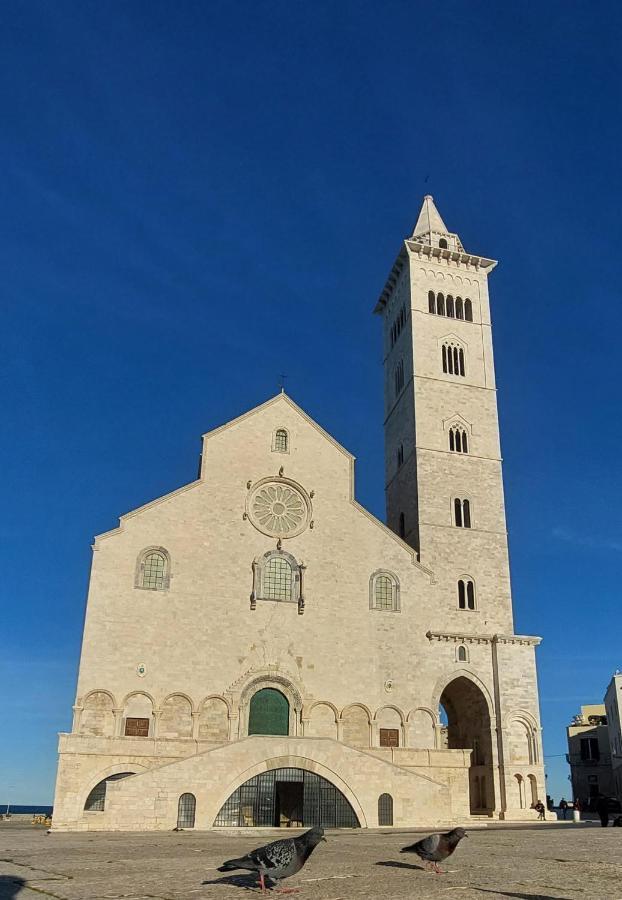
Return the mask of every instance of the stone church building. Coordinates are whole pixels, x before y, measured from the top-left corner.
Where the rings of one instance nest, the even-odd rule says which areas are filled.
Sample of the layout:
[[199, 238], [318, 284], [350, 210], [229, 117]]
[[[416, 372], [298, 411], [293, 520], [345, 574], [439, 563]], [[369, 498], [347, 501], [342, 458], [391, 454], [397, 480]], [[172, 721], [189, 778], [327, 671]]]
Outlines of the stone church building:
[[95, 541], [72, 731], [60, 735], [60, 756], [54, 806], [54, 830], [109, 830], [320, 825], [325, 827], [434, 826], [481, 818], [532, 819], [531, 802], [545, 794], [535, 658], [536, 637], [514, 634], [487, 280], [496, 261], [467, 252], [427, 195], [412, 235], [403, 243], [375, 309], [383, 324], [387, 525], [366, 511], [355, 499], [353, 456], [284, 393], [205, 435], [198, 479], [121, 517], [119, 526]]

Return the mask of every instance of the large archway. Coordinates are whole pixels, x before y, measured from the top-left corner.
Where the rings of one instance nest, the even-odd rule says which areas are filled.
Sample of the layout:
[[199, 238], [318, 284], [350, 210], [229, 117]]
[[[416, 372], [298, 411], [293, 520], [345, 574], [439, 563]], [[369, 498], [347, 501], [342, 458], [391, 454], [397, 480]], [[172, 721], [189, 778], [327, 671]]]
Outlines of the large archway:
[[446, 729], [445, 744], [448, 749], [468, 749], [472, 750], [469, 776], [470, 798], [470, 810], [472, 814], [486, 814], [494, 809], [494, 790], [491, 724], [488, 704], [482, 691], [475, 683], [465, 676], [458, 676], [445, 687], [440, 697], [441, 719]]
[[343, 793], [332, 783], [318, 774], [304, 769], [287, 767], [263, 772], [251, 778], [234, 791], [221, 808], [214, 822], [214, 826], [237, 827], [313, 827], [334, 828], [361, 827], [356, 813]]

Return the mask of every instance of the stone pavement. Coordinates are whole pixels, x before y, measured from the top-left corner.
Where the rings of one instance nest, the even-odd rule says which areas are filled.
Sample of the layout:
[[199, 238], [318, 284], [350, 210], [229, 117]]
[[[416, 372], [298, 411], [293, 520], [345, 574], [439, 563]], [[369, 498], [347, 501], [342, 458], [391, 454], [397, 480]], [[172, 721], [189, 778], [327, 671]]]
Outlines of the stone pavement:
[[[472, 829], [446, 867], [447, 871], [442, 877], [420, 870], [417, 858], [399, 854], [400, 847], [418, 839], [416, 831], [353, 831], [329, 832], [302, 872], [287, 884], [301, 888], [300, 900], [393, 900], [424, 898], [471, 900], [518, 897], [522, 900], [563, 900], [567, 898], [622, 900], [622, 829], [603, 829], [591, 823], [586, 825], [502, 826]], [[0, 900], [41, 900], [48, 897], [64, 900], [241, 900], [260, 896], [252, 878], [241, 873], [230, 876], [215, 871], [220, 863], [275, 838], [268, 834], [207, 832], [46, 834], [44, 829], [0, 822]]]

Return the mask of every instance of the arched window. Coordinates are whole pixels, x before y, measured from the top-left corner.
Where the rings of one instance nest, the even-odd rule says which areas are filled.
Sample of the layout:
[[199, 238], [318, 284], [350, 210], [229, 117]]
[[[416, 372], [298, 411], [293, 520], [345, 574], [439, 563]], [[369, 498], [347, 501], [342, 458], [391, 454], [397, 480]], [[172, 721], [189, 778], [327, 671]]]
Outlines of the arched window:
[[462, 662], [468, 662], [468, 652], [466, 646], [460, 645], [457, 649], [456, 657], [457, 661]]
[[458, 603], [459, 609], [466, 610], [475, 610], [475, 599], [474, 584], [473, 580], [465, 576], [458, 580]]
[[439, 293], [437, 296], [437, 314], [445, 316], [445, 303], [443, 294]]
[[248, 732], [249, 736], [254, 734], [267, 735], [289, 735], [289, 703], [284, 694], [274, 688], [265, 688], [256, 692], [252, 697], [250, 703]]
[[393, 826], [393, 799], [391, 795], [387, 793], [380, 794], [378, 801], [378, 826]]
[[455, 314], [454, 313], [454, 301], [452, 296], [448, 295], [446, 299], [446, 315], [453, 318]]
[[303, 568], [290, 553], [281, 550], [267, 552], [253, 561], [253, 586], [251, 596], [251, 607], [254, 608], [254, 604], [257, 599], [270, 601], [289, 602], [297, 602], [303, 605], [301, 578]]
[[449, 430], [449, 447], [450, 451], [460, 453], [468, 453], [468, 444], [467, 433], [465, 429], [458, 425], [454, 425]]
[[179, 797], [178, 806], [177, 829], [187, 828], [194, 828], [195, 824], [196, 802], [195, 796], [191, 793], [184, 793]]
[[273, 451], [278, 452], [287, 453], [289, 449], [289, 439], [287, 430], [283, 428], [280, 428], [275, 431], [273, 441]]
[[85, 811], [104, 811], [105, 807], [106, 791], [107, 783], [125, 778], [135, 774], [134, 772], [125, 772], [112, 775], [101, 781], [91, 790], [86, 800], [84, 808]]
[[439, 240], [439, 248], [444, 249], [448, 249], [448, 244], [446, 239], [442, 238], [440, 239]]
[[143, 589], [154, 590], [163, 590], [168, 589], [170, 582], [170, 564], [168, 552], [164, 548], [158, 547], [151, 547], [142, 551], [138, 558], [136, 572], [135, 586]]
[[399, 517], [399, 535], [401, 539], [405, 538], [405, 519], [403, 511]]
[[442, 369], [443, 373], [461, 376], [465, 377], [465, 358], [463, 348], [458, 345], [453, 341], [448, 341], [442, 344]]
[[371, 575], [370, 582], [370, 608], [385, 611], [399, 611], [400, 607], [400, 599], [399, 582], [397, 578], [393, 573], [382, 570], [378, 570]]
[[464, 304], [464, 317], [466, 321], [473, 321], [472, 303], [470, 299], [465, 299]]
[[456, 318], [461, 320], [464, 319], [463, 300], [459, 297], [456, 298], [455, 308]]
[[293, 574], [292, 567], [288, 560], [281, 556], [274, 555], [267, 562], [264, 568], [263, 587], [263, 599], [278, 600], [292, 600], [292, 590]]
[[454, 498], [454, 519], [456, 527], [471, 528], [471, 520], [470, 503], [468, 499]]
[[436, 314], [436, 299], [435, 294], [432, 290], [428, 292], [428, 297], [429, 313]]

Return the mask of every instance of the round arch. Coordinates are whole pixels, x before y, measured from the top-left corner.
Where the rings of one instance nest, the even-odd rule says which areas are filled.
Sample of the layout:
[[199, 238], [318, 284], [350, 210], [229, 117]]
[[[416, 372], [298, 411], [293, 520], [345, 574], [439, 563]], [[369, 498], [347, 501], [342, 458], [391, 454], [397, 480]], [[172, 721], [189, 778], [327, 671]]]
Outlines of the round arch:
[[289, 703], [289, 736], [296, 736], [299, 731], [299, 723], [303, 707], [303, 701], [301, 692], [292, 679], [280, 674], [271, 671], [256, 672], [241, 690], [239, 702], [239, 738], [246, 737], [248, 732], [250, 704], [252, 696], [262, 689], [271, 688], [283, 694]]
[[318, 775], [330, 783], [341, 792], [351, 807], [361, 827], [368, 827], [367, 820], [361, 804], [356, 795], [346, 781], [334, 770], [316, 760], [305, 757], [293, 756], [281, 756], [259, 762], [249, 767], [229, 782], [226, 788], [222, 790], [213, 805], [212, 819], [215, 820], [219, 812], [226, 802], [238, 788], [256, 776], [266, 772], [285, 768], [292, 769], [299, 769], [309, 773]]

